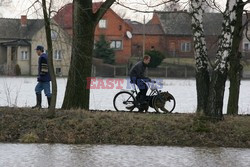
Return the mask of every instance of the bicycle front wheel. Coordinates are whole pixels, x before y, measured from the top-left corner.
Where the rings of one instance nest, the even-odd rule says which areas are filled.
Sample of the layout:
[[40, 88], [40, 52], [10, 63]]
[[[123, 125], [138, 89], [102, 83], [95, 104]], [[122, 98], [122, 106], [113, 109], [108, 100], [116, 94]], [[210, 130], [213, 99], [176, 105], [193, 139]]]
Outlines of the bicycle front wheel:
[[132, 93], [126, 91], [122, 91], [122, 92], [117, 93], [114, 98], [113, 101], [114, 109], [115, 107], [116, 111], [127, 111], [132, 112], [135, 107], [135, 99]]

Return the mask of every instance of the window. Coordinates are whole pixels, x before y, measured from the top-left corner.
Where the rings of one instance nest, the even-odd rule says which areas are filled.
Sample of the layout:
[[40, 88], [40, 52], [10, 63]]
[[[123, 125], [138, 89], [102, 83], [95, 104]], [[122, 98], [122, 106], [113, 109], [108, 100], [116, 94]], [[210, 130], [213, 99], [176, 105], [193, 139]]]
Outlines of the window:
[[21, 60], [28, 60], [28, 52], [26, 51], [21, 51]]
[[54, 59], [57, 60], [61, 60], [62, 58], [62, 51], [60, 50], [55, 50], [54, 53]]
[[56, 75], [62, 75], [61, 70], [61, 68], [56, 68]]
[[249, 51], [250, 49], [250, 43], [244, 43], [244, 51]]
[[110, 47], [111, 48], [116, 49], [120, 50], [118, 49], [122, 49], [122, 41], [120, 40], [113, 40], [112, 42], [111, 40]]
[[189, 42], [182, 42], [181, 45], [181, 51], [184, 52], [190, 52], [191, 50], [191, 43]]
[[99, 22], [99, 28], [107, 28], [107, 21], [103, 19], [102, 18]]
[[51, 38], [52, 40], [56, 40], [58, 36], [58, 34], [55, 30], [51, 30]]

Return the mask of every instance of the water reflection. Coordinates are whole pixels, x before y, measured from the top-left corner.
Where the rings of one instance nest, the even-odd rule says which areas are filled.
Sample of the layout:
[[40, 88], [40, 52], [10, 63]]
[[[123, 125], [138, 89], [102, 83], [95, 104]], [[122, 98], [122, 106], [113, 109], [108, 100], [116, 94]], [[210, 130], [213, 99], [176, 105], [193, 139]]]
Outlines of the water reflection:
[[202, 148], [180, 147], [160, 147], [138, 146], [127, 146], [101, 145], [67, 145], [57, 144], [53, 145], [45, 144], [0, 144], [0, 166], [3, 167], [74, 167], [147, 167], [184, 167], [182, 166], [198, 167], [250, 167], [250, 149], [217, 148]]

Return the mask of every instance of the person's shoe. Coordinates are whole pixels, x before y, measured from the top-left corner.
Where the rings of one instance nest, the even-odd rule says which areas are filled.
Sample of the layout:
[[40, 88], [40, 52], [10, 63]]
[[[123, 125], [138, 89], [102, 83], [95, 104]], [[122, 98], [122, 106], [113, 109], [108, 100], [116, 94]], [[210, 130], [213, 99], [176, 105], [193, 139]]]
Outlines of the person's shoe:
[[145, 109], [141, 107], [137, 108], [139, 109], [138, 112], [142, 113]]
[[50, 107], [51, 101], [51, 97], [47, 97], [48, 105], [48, 109]]
[[41, 104], [42, 98], [41, 94], [36, 93], [36, 105], [31, 108], [34, 109], [41, 109]]

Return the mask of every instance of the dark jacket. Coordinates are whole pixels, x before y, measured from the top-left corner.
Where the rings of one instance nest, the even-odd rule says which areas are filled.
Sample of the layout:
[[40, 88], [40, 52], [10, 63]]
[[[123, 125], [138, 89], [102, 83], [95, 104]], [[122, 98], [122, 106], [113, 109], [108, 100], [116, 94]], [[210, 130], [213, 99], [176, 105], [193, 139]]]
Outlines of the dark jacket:
[[51, 81], [51, 78], [49, 73], [48, 62], [48, 58], [47, 54], [43, 53], [44, 54], [40, 55], [38, 62], [38, 79], [36, 79], [40, 82], [47, 82]]
[[143, 61], [140, 61], [138, 62], [131, 68], [130, 73], [130, 77], [131, 81], [134, 81], [138, 79], [150, 79], [144, 76], [146, 75], [144, 74], [146, 69], [146, 64], [143, 63]]

